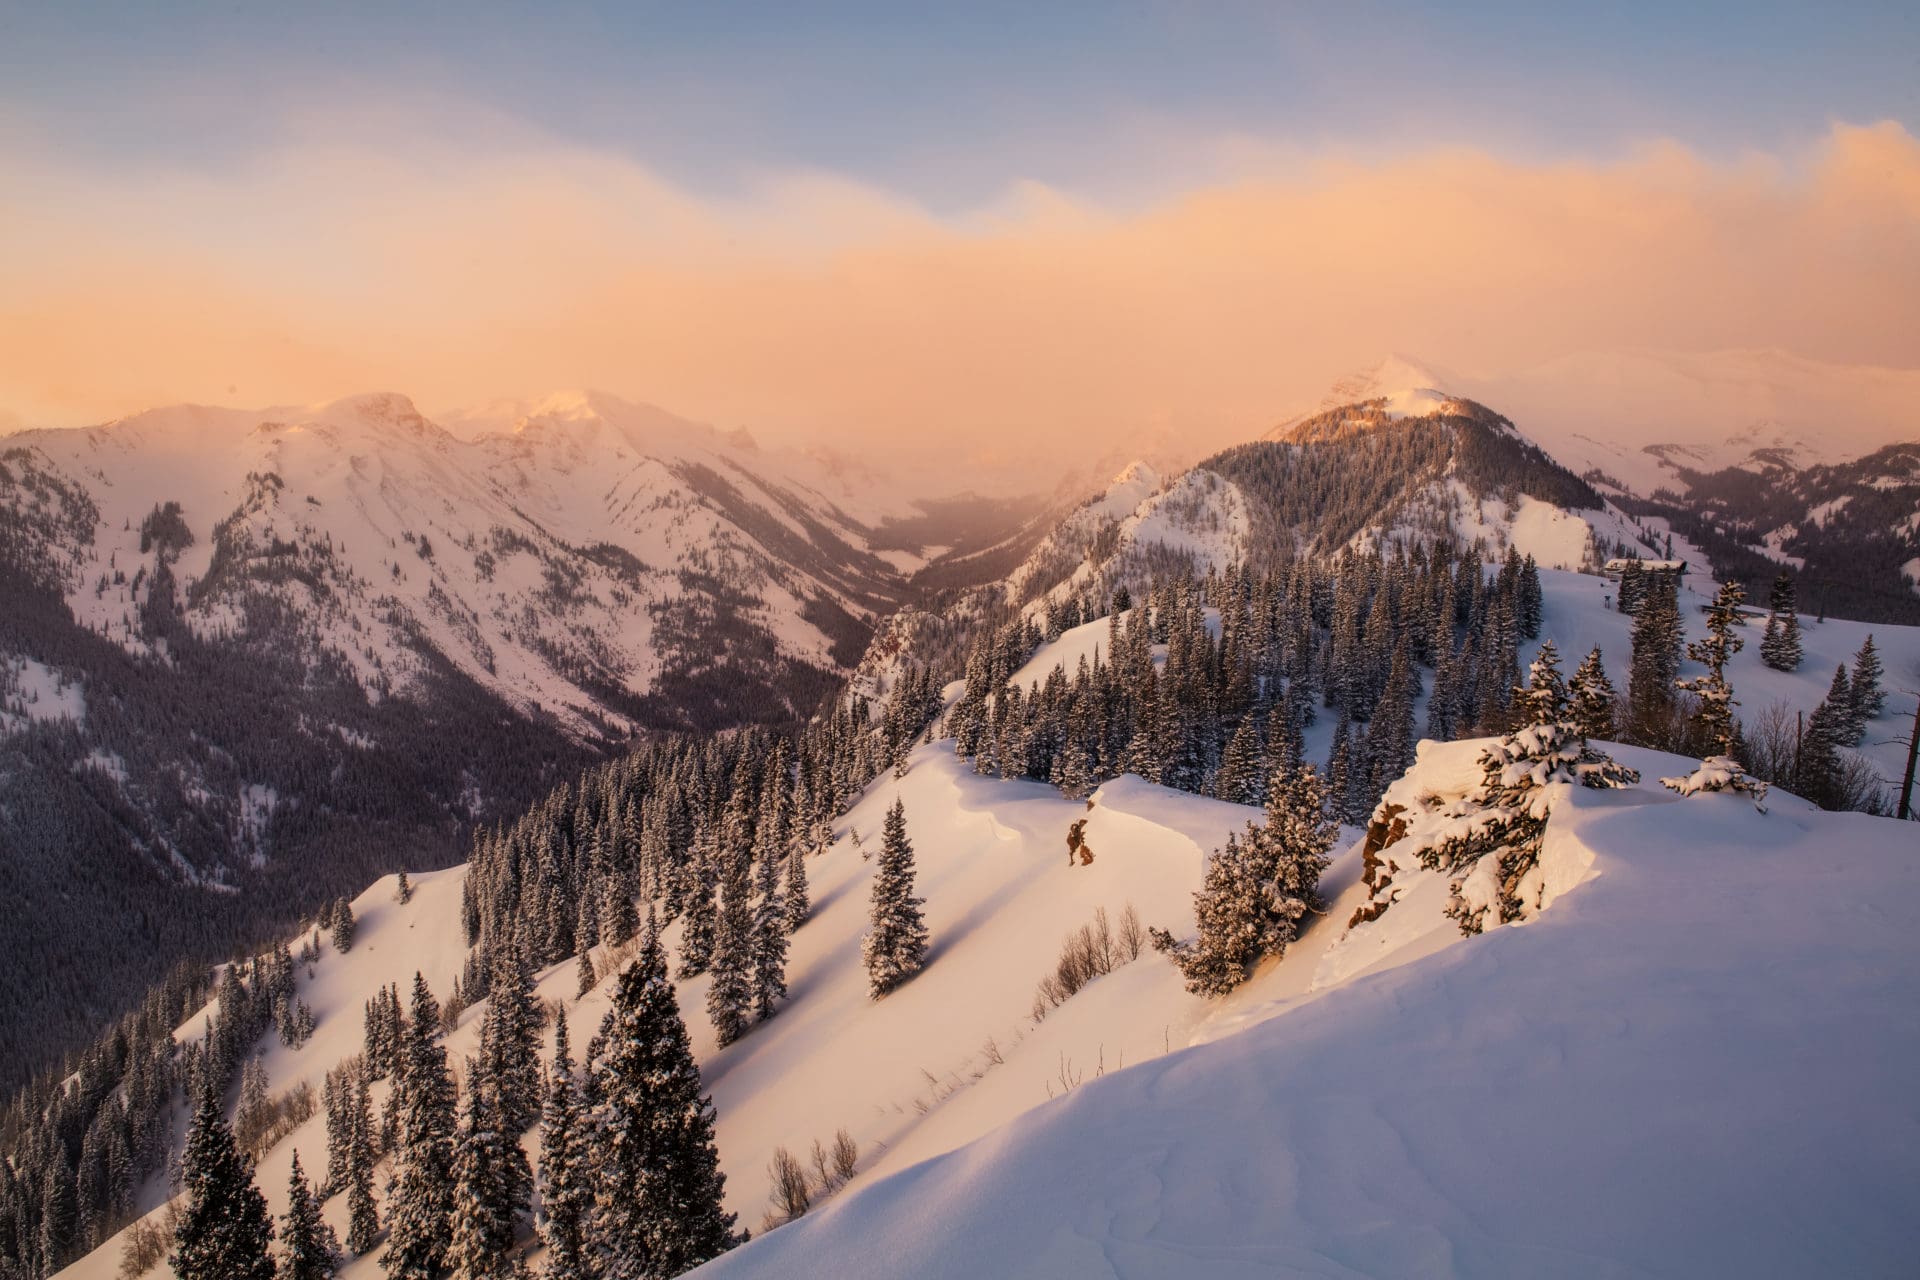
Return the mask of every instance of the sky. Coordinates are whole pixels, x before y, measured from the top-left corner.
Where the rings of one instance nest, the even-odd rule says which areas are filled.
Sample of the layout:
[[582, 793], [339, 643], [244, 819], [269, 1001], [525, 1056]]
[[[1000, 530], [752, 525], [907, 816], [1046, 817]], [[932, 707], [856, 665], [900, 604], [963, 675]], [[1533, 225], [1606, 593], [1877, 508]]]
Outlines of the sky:
[[0, 3], [0, 425], [73, 425], [177, 400], [262, 405], [400, 389], [427, 410], [590, 385], [766, 437], [901, 450], [963, 433], [986, 451], [1067, 453], [1138, 434], [1245, 436], [1314, 399], [1332, 378], [1399, 350], [1447, 368], [1509, 372], [1584, 350], [1775, 348], [1838, 364], [1920, 367], [1920, 14], [1914, 5], [1165, 4], [917, 5], [43, 4]]

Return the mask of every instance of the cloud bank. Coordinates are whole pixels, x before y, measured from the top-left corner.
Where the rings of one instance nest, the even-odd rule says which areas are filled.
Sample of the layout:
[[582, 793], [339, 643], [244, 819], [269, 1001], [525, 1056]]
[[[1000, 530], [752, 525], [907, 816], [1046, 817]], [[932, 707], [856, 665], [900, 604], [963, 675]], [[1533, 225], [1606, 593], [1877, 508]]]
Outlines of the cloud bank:
[[0, 158], [0, 406], [30, 424], [71, 425], [175, 400], [257, 404], [320, 400], [371, 388], [403, 389], [428, 409], [566, 386], [597, 386], [759, 434], [859, 447], [963, 436], [986, 455], [1032, 451], [1051, 459], [1144, 429], [1220, 438], [1249, 435], [1320, 393], [1331, 377], [1398, 349], [1462, 371], [1507, 371], [1584, 349], [1778, 347], [1833, 362], [1920, 367], [1920, 140], [1893, 122], [1832, 128], [1811, 153], [1717, 159], [1665, 142], [1604, 162], [1528, 163], [1461, 147], [1382, 158], [1250, 156], [1234, 177], [1135, 209], [1108, 210], [1031, 183], [970, 216], [943, 220], [884, 191], [822, 175], [781, 175], [730, 198], [698, 197], [613, 154], [552, 146], [291, 142], [238, 170], [98, 173], [18, 145]]

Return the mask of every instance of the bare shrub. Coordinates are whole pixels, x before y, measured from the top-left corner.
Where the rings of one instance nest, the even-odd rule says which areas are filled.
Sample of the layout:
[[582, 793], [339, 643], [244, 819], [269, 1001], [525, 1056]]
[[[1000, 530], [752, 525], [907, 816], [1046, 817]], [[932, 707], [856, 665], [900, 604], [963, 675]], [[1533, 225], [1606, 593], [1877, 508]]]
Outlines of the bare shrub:
[[122, 1280], [135, 1280], [164, 1261], [175, 1243], [179, 1223], [183, 1212], [178, 1200], [168, 1203], [163, 1209], [136, 1222], [126, 1230], [118, 1272]]
[[832, 1150], [833, 1165], [836, 1176], [843, 1185], [854, 1177], [857, 1170], [858, 1152], [857, 1144], [844, 1127], [837, 1131]]
[[828, 1148], [816, 1137], [811, 1144], [810, 1159], [815, 1186], [822, 1197], [828, 1196], [838, 1189], [840, 1184], [835, 1175]]
[[1775, 785], [1790, 787], [1793, 777], [1797, 740], [1796, 714], [1782, 701], [1774, 701], [1744, 722], [1738, 755], [1743, 766], [1752, 776]]
[[1834, 786], [1835, 810], [1852, 811], [1879, 816], [1889, 816], [1888, 793], [1878, 772], [1864, 756], [1844, 752]]
[[777, 1147], [770, 1161], [769, 1172], [772, 1184], [769, 1193], [772, 1206], [763, 1223], [768, 1229], [796, 1219], [806, 1213], [811, 1206], [811, 1199], [806, 1172], [799, 1161], [784, 1147]]
[[1148, 947], [1148, 939], [1145, 929], [1133, 905], [1129, 902], [1122, 916], [1118, 938], [1118, 950], [1125, 963], [1137, 960]]
[[244, 1123], [236, 1123], [236, 1141], [241, 1148], [256, 1159], [274, 1146], [315, 1114], [318, 1107], [315, 1092], [309, 1083], [304, 1081], [243, 1117]]
[[[1797, 785], [1796, 768], [1803, 725], [1799, 716], [1785, 702], [1775, 701], [1744, 722], [1736, 757], [1748, 773], [1756, 778], [1790, 791]], [[1889, 812], [1888, 795], [1883, 779], [1866, 759], [1854, 752], [1839, 752], [1839, 771], [1832, 784], [1831, 808], [1883, 815]]]
[[1136, 911], [1129, 903], [1116, 936], [1105, 907], [1097, 908], [1093, 920], [1066, 936], [1054, 971], [1043, 978], [1037, 986], [1031, 1015], [1036, 1023], [1096, 978], [1138, 958], [1146, 948], [1146, 935]]

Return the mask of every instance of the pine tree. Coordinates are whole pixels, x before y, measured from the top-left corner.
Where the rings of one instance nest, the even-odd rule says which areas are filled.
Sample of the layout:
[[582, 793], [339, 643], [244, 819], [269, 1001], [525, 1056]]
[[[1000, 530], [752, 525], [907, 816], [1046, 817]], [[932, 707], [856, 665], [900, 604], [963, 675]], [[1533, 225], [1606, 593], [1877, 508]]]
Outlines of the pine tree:
[[1413, 763], [1415, 752], [1413, 699], [1415, 690], [1408, 640], [1404, 636], [1394, 647], [1384, 691], [1376, 705], [1367, 733], [1367, 758], [1369, 773], [1367, 787], [1368, 805]]
[[723, 1211], [724, 1180], [713, 1141], [714, 1114], [710, 1099], [700, 1093], [700, 1078], [666, 968], [656, 922], [650, 921], [639, 959], [619, 976], [612, 1007], [595, 1042], [601, 1047], [591, 1060], [596, 1100], [592, 1121], [595, 1148], [593, 1224], [588, 1234], [597, 1257], [594, 1273], [608, 1280], [665, 1280], [723, 1252], [735, 1245], [734, 1216]]
[[390, 1181], [387, 1211], [389, 1235], [381, 1260], [388, 1276], [398, 1280], [434, 1280], [444, 1267], [450, 1236], [454, 1192], [455, 1100], [444, 1048], [436, 1042], [437, 1009], [422, 974], [415, 977], [411, 1017], [394, 1092], [396, 1119], [394, 1170]]
[[404, 905], [410, 902], [413, 890], [406, 871], [403, 869], [397, 873], [396, 888], [396, 898], [399, 903]]
[[501, 1092], [485, 1060], [469, 1060], [467, 1098], [459, 1130], [453, 1166], [455, 1193], [446, 1265], [458, 1280], [493, 1280], [505, 1276], [519, 1218], [528, 1208], [532, 1178], [521, 1142], [504, 1128], [493, 1099]]
[[705, 847], [704, 841], [696, 843], [684, 876], [681, 958], [678, 975], [682, 980], [705, 973], [712, 959], [717, 921], [718, 875], [716, 852]]
[[1216, 781], [1215, 792], [1218, 798], [1229, 803], [1252, 804], [1258, 801], [1261, 767], [1259, 738], [1252, 716], [1243, 719], [1226, 747]]
[[1583, 737], [1611, 740], [1614, 734], [1614, 724], [1616, 693], [1605, 671], [1600, 647], [1596, 644], [1575, 672], [1569, 686], [1570, 701], [1568, 711], [1570, 718]]
[[319, 1207], [309, 1189], [298, 1155], [295, 1150], [289, 1179], [288, 1208], [282, 1220], [280, 1236], [282, 1252], [277, 1273], [279, 1280], [325, 1280], [334, 1275], [337, 1264], [338, 1246], [332, 1230], [321, 1218]]
[[50, 1275], [71, 1260], [79, 1240], [80, 1218], [76, 1181], [64, 1147], [60, 1146], [53, 1153], [45, 1176], [38, 1249], [46, 1266], [45, 1274]]
[[1873, 637], [1870, 633], [1855, 656], [1852, 681], [1850, 687], [1851, 721], [1854, 730], [1853, 743], [1857, 744], [1864, 736], [1867, 722], [1880, 716], [1884, 710], [1886, 695], [1882, 687], [1883, 666], [1876, 649]]
[[924, 963], [929, 934], [921, 911], [924, 901], [914, 896], [915, 870], [912, 847], [907, 836], [903, 801], [896, 799], [886, 815], [881, 851], [873, 880], [869, 931], [863, 939], [862, 955], [868, 971], [872, 998], [880, 999], [919, 972]]
[[1543, 624], [1544, 608], [1543, 594], [1537, 565], [1533, 556], [1529, 553], [1525, 558], [1520, 570], [1517, 583], [1517, 614], [1522, 635], [1528, 639], [1538, 639]]
[[1808, 718], [1801, 736], [1795, 766], [1794, 790], [1803, 798], [1827, 809], [1840, 808], [1842, 772], [1839, 750], [1851, 732], [1852, 712], [1852, 694], [1846, 668], [1843, 663], [1837, 670], [1827, 696]]
[[1770, 591], [1769, 603], [1770, 611], [1760, 648], [1760, 655], [1764, 664], [1776, 670], [1789, 671], [1796, 670], [1803, 658], [1800, 628], [1796, 609], [1794, 581], [1784, 569], [1776, 579]]
[[781, 891], [781, 878], [786, 852], [785, 844], [783, 840], [764, 849], [756, 864], [757, 892], [754, 910], [752, 942], [752, 981], [754, 1016], [762, 1020], [774, 1014], [776, 1002], [788, 996], [785, 976], [788, 948], [788, 923]]
[[592, 947], [580, 948], [577, 954], [576, 973], [576, 999], [583, 997], [597, 986], [599, 978], [592, 955]]
[[580, 1101], [569, 1050], [566, 1018], [555, 1019], [555, 1047], [541, 1129], [541, 1237], [548, 1250], [544, 1280], [587, 1280], [585, 1231], [592, 1202], [592, 1192], [581, 1126]]
[[326, 1170], [320, 1193], [323, 1198], [332, 1195], [345, 1186], [351, 1143], [351, 1101], [352, 1076], [345, 1068], [328, 1071], [323, 1083], [322, 1100], [328, 1152]]
[[1632, 664], [1628, 686], [1633, 728], [1641, 741], [1652, 746], [1667, 746], [1667, 722], [1673, 703], [1680, 658], [1682, 635], [1675, 581], [1670, 573], [1656, 572], [1649, 575], [1645, 595], [1636, 614], [1632, 637]]
[[806, 846], [804, 841], [796, 839], [788, 852], [784, 890], [784, 907], [789, 935], [800, 928], [809, 918], [811, 910], [806, 863]]
[[738, 1039], [748, 1030], [754, 993], [754, 925], [749, 874], [744, 851], [725, 850], [721, 856], [725, 864], [720, 892], [717, 926], [710, 966], [711, 980], [707, 996], [707, 1010], [721, 1047]]
[[189, 1127], [181, 1167], [186, 1199], [170, 1262], [179, 1280], [272, 1280], [275, 1270], [268, 1250], [273, 1236], [265, 1202], [254, 1183], [252, 1164], [239, 1151], [221, 1114], [218, 1094], [210, 1083], [204, 1085]]
[[1515, 690], [1515, 704], [1522, 724], [1544, 724], [1556, 722], [1564, 718], [1568, 710], [1568, 692], [1559, 669], [1559, 656], [1553, 640], [1544, 640], [1534, 660], [1530, 665], [1528, 685]]
[[480, 1051], [486, 1078], [497, 1092], [493, 1101], [497, 1120], [509, 1134], [521, 1134], [540, 1117], [541, 1097], [538, 1051], [542, 1018], [535, 999], [531, 974], [516, 943], [499, 948], [492, 970], [487, 1009], [482, 1028]]
[[1627, 563], [1620, 576], [1617, 593], [1617, 611], [1623, 614], [1635, 615], [1644, 599], [1648, 580], [1647, 575], [1637, 555]]
[[1177, 944], [1165, 930], [1152, 930], [1155, 947], [1167, 953], [1186, 978], [1189, 991], [1206, 996], [1222, 996], [1244, 982], [1262, 957], [1279, 956], [1297, 935], [1301, 919], [1323, 905], [1317, 887], [1339, 827], [1328, 817], [1329, 794], [1311, 765], [1275, 773], [1270, 781], [1265, 824], [1231, 836], [1209, 862], [1201, 889], [1194, 894], [1197, 936]]
[[1732, 709], [1738, 705], [1726, 676], [1727, 665], [1745, 643], [1734, 631], [1740, 624], [1740, 606], [1746, 595], [1739, 582], [1729, 581], [1721, 586], [1707, 615], [1707, 636], [1687, 644], [1688, 657], [1708, 668], [1706, 675], [1678, 681], [1676, 687], [1694, 694], [1697, 700], [1692, 718], [1694, 732], [1706, 755], [1733, 755], [1739, 728]]
[[373, 1144], [375, 1135], [368, 1075], [362, 1070], [355, 1081], [346, 1179], [348, 1220], [347, 1249], [357, 1257], [369, 1252], [377, 1242], [381, 1228], [373, 1195], [375, 1153]]
[[357, 925], [350, 904], [345, 897], [337, 899], [332, 909], [331, 924], [331, 940], [336, 950], [343, 954], [350, 951], [354, 943]]

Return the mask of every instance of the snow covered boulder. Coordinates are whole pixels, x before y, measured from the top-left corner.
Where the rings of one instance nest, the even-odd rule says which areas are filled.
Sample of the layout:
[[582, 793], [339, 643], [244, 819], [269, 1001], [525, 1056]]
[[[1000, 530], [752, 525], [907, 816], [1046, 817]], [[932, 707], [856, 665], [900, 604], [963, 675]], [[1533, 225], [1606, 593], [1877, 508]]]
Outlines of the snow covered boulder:
[[1614, 787], [1636, 783], [1640, 775], [1590, 746], [1570, 723], [1528, 724], [1506, 738], [1447, 744], [1421, 743], [1416, 765], [1387, 789], [1369, 824], [1363, 879], [1370, 889], [1369, 900], [1357, 910], [1349, 926], [1379, 918], [1399, 896], [1394, 881], [1404, 868], [1418, 867], [1448, 876], [1449, 892], [1445, 914], [1458, 921], [1463, 934], [1481, 933], [1490, 915], [1501, 924], [1523, 919], [1539, 908], [1544, 885], [1539, 858], [1548, 820], [1557, 798], [1567, 786]]

